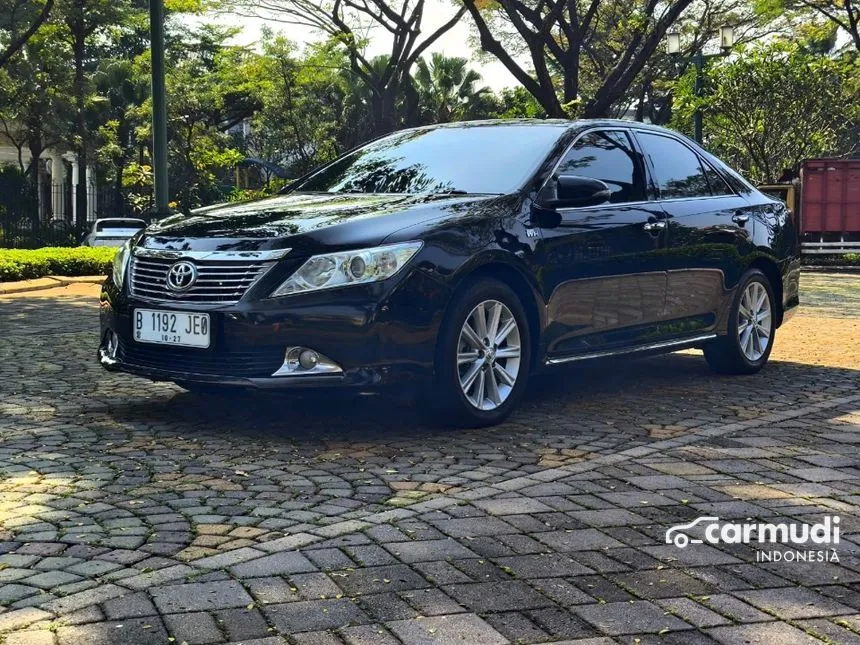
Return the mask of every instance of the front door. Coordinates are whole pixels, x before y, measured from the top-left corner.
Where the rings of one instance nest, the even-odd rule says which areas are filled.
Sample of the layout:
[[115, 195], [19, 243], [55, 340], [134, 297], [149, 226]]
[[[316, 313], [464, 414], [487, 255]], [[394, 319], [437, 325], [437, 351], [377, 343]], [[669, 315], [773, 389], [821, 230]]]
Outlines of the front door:
[[549, 357], [560, 357], [637, 343], [649, 337], [651, 325], [659, 319], [664, 307], [666, 275], [661, 254], [666, 235], [664, 213], [657, 203], [648, 201], [644, 161], [624, 129], [606, 129], [583, 134], [565, 154], [555, 172], [599, 179], [607, 184], [612, 192], [610, 202], [596, 206], [558, 209], [561, 220], [558, 226], [543, 229], [536, 251], [543, 266], [539, 274], [547, 305], [546, 351]]

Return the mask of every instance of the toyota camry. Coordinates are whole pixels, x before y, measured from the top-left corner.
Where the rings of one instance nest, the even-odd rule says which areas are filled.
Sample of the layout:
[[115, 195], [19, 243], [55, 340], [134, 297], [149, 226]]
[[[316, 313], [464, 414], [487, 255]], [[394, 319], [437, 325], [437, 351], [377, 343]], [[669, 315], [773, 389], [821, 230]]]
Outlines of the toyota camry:
[[406, 130], [374, 140], [295, 181], [280, 194], [252, 202], [216, 206], [166, 218], [137, 234], [119, 250], [102, 293], [99, 361], [106, 369], [174, 382], [187, 389], [214, 394], [226, 388], [348, 388], [363, 391], [405, 387], [433, 393], [433, 403], [459, 425], [476, 426], [501, 422], [516, 406], [532, 373], [587, 359], [701, 348], [709, 365], [719, 373], [751, 374], [766, 365], [778, 328], [798, 302], [799, 255], [795, 223], [785, 205], [762, 194], [732, 169], [685, 137], [663, 128], [625, 121], [546, 121], [474, 121]]

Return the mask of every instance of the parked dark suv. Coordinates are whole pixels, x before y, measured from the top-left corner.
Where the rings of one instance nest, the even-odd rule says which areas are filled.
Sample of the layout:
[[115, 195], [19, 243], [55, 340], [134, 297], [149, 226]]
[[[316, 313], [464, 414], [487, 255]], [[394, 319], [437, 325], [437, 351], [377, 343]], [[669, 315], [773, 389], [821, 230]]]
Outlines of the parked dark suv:
[[717, 372], [749, 374], [764, 367], [773, 346], [775, 331], [798, 301], [799, 256], [795, 224], [784, 205], [765, 196], [714, 157], [677, 133], [640, 123], [606, 121], [486, 121], [427, 127], [398, 132], [374, 141], [297, 180], [280, 195], [248, 203], [222, 205], [168, 218], [136, 235], [118, 254], [102, 295], [100, 362], [106, 367], [209, 392], [227, 386], [278, 388], [341, 386], [366, 390], [395, 385], [434, 389], [434, 401], [463, 425], [493, 424], [505, 419], [522, 395], [529, 373], [577, 360], [699, 347]]

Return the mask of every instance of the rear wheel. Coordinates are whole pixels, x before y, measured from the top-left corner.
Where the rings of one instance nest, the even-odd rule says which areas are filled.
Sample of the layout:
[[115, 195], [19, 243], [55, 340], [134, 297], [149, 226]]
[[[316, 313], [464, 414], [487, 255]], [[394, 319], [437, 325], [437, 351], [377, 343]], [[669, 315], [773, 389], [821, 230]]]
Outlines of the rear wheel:
[[443, 413], [447, 420], [463, 427], [478, 427], [499, 423], [509, 415], [523, 394], [530, 366], [530, 334], [526, 314], [516, 293], [505, 284], [493, 279], [485, 278], [476, 281], [459, 294], [450, 307], [443, 325], [436, 361], [436, 392], [443, 405]]
[[704, 347], [705, 357], [710, 367], [716, 372], [731, 374], [749, 374], [757, 372], [766, 364], [772, 349], [775, 337], [776, 321], [775, 303], [772, 288], [768, 279], [760, 270], [752, 269], [743, 276], [732, 304], [727, 335], [711, 342]]

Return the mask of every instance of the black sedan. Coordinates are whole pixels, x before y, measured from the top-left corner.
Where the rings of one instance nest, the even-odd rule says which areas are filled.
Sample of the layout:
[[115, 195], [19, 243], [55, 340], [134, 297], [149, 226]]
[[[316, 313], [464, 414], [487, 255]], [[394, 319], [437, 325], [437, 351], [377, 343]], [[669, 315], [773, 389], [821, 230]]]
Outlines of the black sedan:
[[411, 129], [380, 138], [299, 179], [279, 195], [253, 202], [218, 206], [168, 218], [136, 235], [118, 254], [102, 294], [100, 362], [105, 367], [208, 392], [230, 387], [286, 388], [338, 386], [364, 391], [396, 386], [434, 392], [433, 403], [461, 425], [497, 424], [517, 405], [531, 373], [565, 363], [601, 357], [702, 348], [710, 367], [721, 373], [748, 374], [760, 370], [768, 360], [777, 329], [798, 301], [799, 255], [795, 222], [785, 205], [762, 194], [725, 164], [682, 136], [665, 129], [632, 122], [606, 121], [485, 121]]

